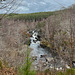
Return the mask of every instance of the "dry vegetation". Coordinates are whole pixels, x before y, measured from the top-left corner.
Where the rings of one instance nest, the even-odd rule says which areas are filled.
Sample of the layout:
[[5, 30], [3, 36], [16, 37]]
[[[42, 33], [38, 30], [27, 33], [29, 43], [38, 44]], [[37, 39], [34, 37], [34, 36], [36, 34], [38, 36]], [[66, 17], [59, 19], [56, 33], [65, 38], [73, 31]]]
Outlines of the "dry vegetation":
[[7, 67], [7, 65], [4, 61], [0, 59], [0, 75], [17, 75], [17, 70], [14, 69], [14, 67]]
[[[74, 58], [73, 54], [75, 49], [75, 21], [75, 7], [74, 7], [72, 8], [71, 8], [55, 12], [53, 16], [53, 14], [51, 15], [47, 15], [48, 18], [44, 18], [40, 20], [40, 18], [37, 18], [35, 21], [35, 18], [31, 19], [29, 18], [27, 19], [31, 21], [24, 20], [26, 19], [24, 17], [23, 19], [21, 15], [21, 18], [17, 15], [11, 19], [10, 20], [6, 18], [3, 18], [0, 22], [0, 57], [4, 59], [9, 64], [11, 64], [8, 66], [17, 66], [23, 63], [23, 60], [25, 56], [24, 51], [27, 48], [25, 47], [24, 46], [24, 42], [30, 37], [25, 35], [29, 29], [30, 30], [35, 29], [40, 30], [40, 32], [42, 39], [41, 39], [43, 43], [43, 40], [49, 41], [47, 42], [48, 48], [49, 46], [52, 50], [53, 51], [58, 53], [61, 59], [67, 60], [69, 65], [72, 67], [72, 64], [71, 64], [74, 59], [72, 58]], [[2, 68], [4, 69], [3, 71], [1, 70], [0, 72], [5, 73], [5, 72], [7, 73], [7, 71], [11, 72], [12, 68]], [[7, 16], [9, 17], [13, 17], [11, 16], [13, 14], [11, 14], [9, 15]], [[6, 75], [13, 75], [15, 74], [3, 74]], [[40, 12], [39, 14], [41, 15]], [[40, 74], [43, 75], [45, 74]], [[38, 73], [37, 75], [39, 75]]]

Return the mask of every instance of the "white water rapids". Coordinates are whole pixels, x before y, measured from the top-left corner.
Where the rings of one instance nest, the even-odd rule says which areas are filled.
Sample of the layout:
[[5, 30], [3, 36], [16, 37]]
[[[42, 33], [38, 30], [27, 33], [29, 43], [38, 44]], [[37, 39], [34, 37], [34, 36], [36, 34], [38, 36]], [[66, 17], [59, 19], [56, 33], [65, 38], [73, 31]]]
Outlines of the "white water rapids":
[[38, 34], [38, 33], [35, 32], [35, 34], [34, 32], [31, 38], [30, 37], [31, 41], [30, 48], [34, 49], [33, 50], [31, 53], [32, 56], [37, 56], [37, 58], [40, 58], [40, 55], [47, 55], [48, 53], [49, 52], [44, 49], [40, 47], [40, 41], [36, 39]]
[[[34, 66], [37, 66], [39, 62], [40, 59], [43, 59], [45, 61], [43, 62], [48, 62], [46, 70], [48, 68], [54, 68], [55, 64], [57, 66], [56, 67], [57, 71], [59, 68], [61, 70], [65, 64], [65, 67], [67, 65], [68, 67], [68, 65], [63, 63], [65, 62], [61, 59], [60, 58], [57, 54], [51, 52], [45, 49], [40, 46], [40, 40], [38, 38], [38, 32], [34, 32], [34, 30], [31, 38], [30, 37], [31, 42], [30, 47], [31, 48], [33, 49], [30, 54], [30, 56], [34, 57], [38, 57], [36, 58], [38, 59], [33, 62]], [[46, 59], [45, 57], [41, 58], [41, 55], [47, 55]], [[56, 60], [55, 58], [56, 62], [57, 63], [54, 63], [54, 60], [53, 62], [55, 56]], [[48, 57], [50, 62], [46, 61], [46, 60]], [[52, 61], [50, 61], [51, 59]], [[45, 68], [44, 66], [43, 68]]]

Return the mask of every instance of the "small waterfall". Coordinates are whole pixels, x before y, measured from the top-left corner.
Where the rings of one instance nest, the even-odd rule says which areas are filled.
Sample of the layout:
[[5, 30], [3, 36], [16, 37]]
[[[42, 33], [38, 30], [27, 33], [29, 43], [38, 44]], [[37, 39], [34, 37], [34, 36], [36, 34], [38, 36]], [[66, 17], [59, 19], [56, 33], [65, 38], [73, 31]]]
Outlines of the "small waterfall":
[[48, 53], [49, 52], [40, 47], [40, 38], [38, 36], [38, 32], [34, 32], [34, 30], [31, 38], [30, 37], [31, 41], [30, 48], [34, 49], [33, 50], [31, 53], [32, 56], [38, 56], [36, 57], [40, 58], [40, 55], [44, 55]]
[[[40, 46], [40, 38], [38, 34], [39, 33], [34, 31], [32, 32], [32, 37], [30, 37], [30, 40], [31, 40], [30, 48], [34, 49], [31, 51], [30, 56], [32, 56], [32, 57], [36, 57], [36, 60], [33, 62], [33, 65], [36, 67], [39, 65], [39, 68], [40, 68], [40, 65], [44, 65], [41, 68], [44, 68], [42, 70], [46, 70], [46, 69], [53, 69], [56, 66], [56, 70], [62, 70], [65, 64], [65, 67], [67, 68], [66, 65], [68, 66], [67, 64], [64, 63], [64, 61], [62, 59], [60, 59], [60, 57], [58, 56], [58, 54], [55, 54], [55, 53], [51, 52], [51, 50], [49, 51], [47, 49], [43, 48]], [[54, 61], [54, 59], [56, 60]], [[40, 61], [40, 60], [42, 60]], [[42, 64], [41, 63], [42, 62]], [[45, 56], [46, 55], [46, 56]], [[40, 62], [40, 63], [39, 63]], [[56, 62], [56, 63], [55, 63]]]

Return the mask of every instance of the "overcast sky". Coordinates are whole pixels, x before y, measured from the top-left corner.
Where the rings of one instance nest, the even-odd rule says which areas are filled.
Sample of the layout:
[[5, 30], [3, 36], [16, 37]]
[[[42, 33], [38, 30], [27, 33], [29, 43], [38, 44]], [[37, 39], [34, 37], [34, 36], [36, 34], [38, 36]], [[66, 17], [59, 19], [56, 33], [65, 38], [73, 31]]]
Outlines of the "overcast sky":
[[[34, 13], [34, 12], [55, 11], [55, 10], [58, 10], [61, 9], [63, 6], [66, 7], [66, 8], [72, 5], [72, 4], [75, 4], [75, 0], [14, 0], [14, 2], [12, 4], [8, 4], [11, 3], [12, 0], [6, 0], [6, 3], [8, 3], [7, 5], [9, 6], [7, 8], [4, 8], [4, 9], [0, 9], [0, 13], [6, 13], [6, 12], [11, 13], [14, 12], [14, 13]], [[11, 6], [14, 6], [12, 7], [12, 10], [8, 9], [11, 8]], [[0, 4], [0, 8], [2, 5]], [[9, 10], [11, 11], [9, 12]], [[5, 2], [4, 2], [5, 3]], [[6, 4], [5, 4], [6, 5]]]

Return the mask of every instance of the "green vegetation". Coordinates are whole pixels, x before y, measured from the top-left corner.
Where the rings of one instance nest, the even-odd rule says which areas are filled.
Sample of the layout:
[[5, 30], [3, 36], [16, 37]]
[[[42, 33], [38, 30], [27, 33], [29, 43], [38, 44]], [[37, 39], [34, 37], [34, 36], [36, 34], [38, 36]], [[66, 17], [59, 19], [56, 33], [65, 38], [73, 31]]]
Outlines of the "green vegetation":
[[73, 75], [71, 74], [75, 75], [75, 70], [74, 68], [71, 73], [71, 70], [72, 69], [67, 69], [66, 72], [60, 72], [62, 71], [58, 72], [57, 71], [57, 75]]
[[41, 29], [40, 28], [45, 26], [46, 22], [45, 24], [45, 20], [44, 22], [38, 22], [38, 24], [36, 26], [37, 29]]
[[0, 69], [2, 69], [3, 68], [1, 59], [0, 61]]
[[0, 23], [0, 28], [2, 25], [0, 21]]
[[24, 14], [19, 14], [11, 13], [7, 15], [6, 14], [6, 18], [10, 19], [19, 20], [31, 21], [35, 20], [36, 22], [38, 20], [39, 21], [43, 19], [45, 19], [54, 14], [54, 12], [38, 12], [40, 13], [36, 13]]
[[36, 72], [35, 71], [30, 69], [32, 65], [32, 61], [30, 57], [30, 52], [28, 47], [27, 45], [27, 50], [25, 54], [26, 54], [25, 61], [25, 65], [24, 63], [21, 67], [20, 66], [18, 70], [19, 74], [20, 75], [36, 75]]
[[49, 41], [42, 39], [41, 44], [42, 45], [46, 47], [52, 48], [52, 44], [50, 43], [49, 42]]
[[[71, 69], [68, 69], [65, 73], [65, 75], [71, 75]], [[72, 72], [73, 75], [75, 75], [75, 69], [73, 69]]]
[[48, 70], [48, 69], [44, 71], [45, 75], [75, 75], [75, 70], [74, 67], [71, 73], [71, 69], [67, 69], [66, 71], [59, 71], [51, 70], [53, 71]]
[[[64, 72], [65, 71], [61, 72], [63, 71], [58, 71], [57, 70], [56, 75], [75, 75], [75, 70], [74, 68], [71, 73], [71, 70], [72, 69], [68, 69]], [[54, 75], [53, 73], [52, 75]]]

